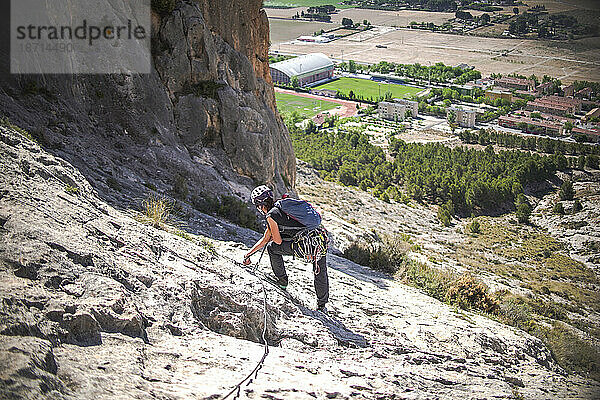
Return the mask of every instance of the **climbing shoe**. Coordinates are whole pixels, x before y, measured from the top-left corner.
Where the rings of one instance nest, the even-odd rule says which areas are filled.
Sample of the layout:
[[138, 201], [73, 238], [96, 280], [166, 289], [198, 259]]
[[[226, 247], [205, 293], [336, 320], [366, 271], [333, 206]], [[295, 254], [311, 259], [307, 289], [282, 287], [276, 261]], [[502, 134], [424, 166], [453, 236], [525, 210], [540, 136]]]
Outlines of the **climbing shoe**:
[[317, 309], [316, 311], [326, 314], [327, 312], [326, 306], [324, 305], [318, 305]]
[[266, 275], [265, 273], [265, 278], [273, 283], [279, 288], [284, 291], [287, 290], [288, 283], [286, 280], [277, 278], [273, 274], [267, 273]]

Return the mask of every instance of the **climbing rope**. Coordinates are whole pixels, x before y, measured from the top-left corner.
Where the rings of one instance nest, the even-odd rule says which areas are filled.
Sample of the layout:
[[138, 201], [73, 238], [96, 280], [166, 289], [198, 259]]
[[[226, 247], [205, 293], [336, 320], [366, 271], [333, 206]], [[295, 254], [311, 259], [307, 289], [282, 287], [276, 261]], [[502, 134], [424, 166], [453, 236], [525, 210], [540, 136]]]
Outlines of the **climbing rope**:
[[[326, 255], [329, 242], [328, 234], [324, 227], [321, 226], [312, 230], [299, 232], [294, 238], [294, 244], [293, 248], [295, 256], [305, 261], [316, 265], [317, 261]], [[315, 274], [319, 274], [317, 266], [314, 269]]]
[[[263, 280], [259, 278], [263, 293], [263, 307], [264, 317], [262, 334], [262, 338], [264, 345], [264, 351], [262, 357], [252, 371], [243, 379], [226, 395], [221, 400], [225, 400], [235, 393], [234, 400], [239, 398], [241, 393], [241, 388], [244, 383], [248, 386], [257, 378], [258, 372], [262, 367], [269, 352], [269, 347], [266, 339], [267, 323], [267, 300], [266, 289]], [[256, 271], [265, 251], [266, 246], [264, 246], [258, 261], [257, 261], [252, 272], [256, 276]], [[255, 378], [252, 378], [253, 374]]]

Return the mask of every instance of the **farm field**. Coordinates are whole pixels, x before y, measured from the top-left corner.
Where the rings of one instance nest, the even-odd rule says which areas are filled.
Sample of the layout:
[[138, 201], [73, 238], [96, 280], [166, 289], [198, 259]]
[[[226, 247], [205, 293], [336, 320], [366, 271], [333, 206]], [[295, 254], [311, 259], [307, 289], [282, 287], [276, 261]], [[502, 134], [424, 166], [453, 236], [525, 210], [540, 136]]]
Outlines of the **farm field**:
[[[419, 11], [406, 10], [396, 11], [389, 11], [353, 8], [341, 9], [337, 12], [331, 15], [332, 22], [341, 23], [342, 18], [349, 18], [356, 22], [361, 22], [366, 18], [372, 25], [395, 26], [404, 26], [409, 25], [411, 21], [422, 22], [432, 22], [439, 25], [455, 17], [454, 13]], [[268, 18], [290, 18], [298, 13], [299, 15], [302, 11], [306, 11], [307, 7], [283, 8], [265, 8]], [[470, 10], [472, 15], [477, 15], [483, 12]]]
[[284, 113], [291, 112], [296, 110], [307, 117], [310, 118], [321, 112], [333, 109], [340, 105], [333, 102], [312, 99], [290, 94], [277, 92], [275, 93], [277, 108], [280, 113]]
[[418, 93], [424, 89], [403, 85], [379, 83], [374, 81], [363, 79], [342, 77], [338, 80], [321, 85], [316, 88], [321, 89], [328, 89], [337, 90], [347, 95], [351, 89], [356, 95], [361, 95], [366, 98], [373, 97], [384, 96], [386, 92], [391, 92], [393, 98], [401, 98]]
[[341, 23], [342, 18], [349, 18], [356, 22], [361, 22], [365, 19], [374, 25], [393, 26], [405, 26], [409, 25], [411, 21], [433, 23], [440, 25], [455, 17], [454, 13], [419, 11], [406, 10], [396, 11], [388, 11], [365, 9], [352, 8], [342, 10], [332, 15], [332, 21]]
[[[556, 77], [567, 83], [577, 80], [589, 80], [600, 81], [600, 68], [597, 62], [600, 58], [600, 41], [596, 38], [582, 39], [569, 43], [565, 42], [513, 39], [486, 38], [445, 34], [407, 29], [397, 29], [360, 42], [343, 39], [324, 44], [296, 43], [281, 44], [278, 50], [295, 54], [305, 54], [318, 51], [338, 60], [346, 60], [352, 59], [358, 62], [373, 63], [384, 61], [403, 63], [420, 63], [425, 65], [440, 62], [450, 65], [464, 63], [475, 66], [484, 76], [493, 73], [529, 75], [533, 73], [539, 76], [548, 75]], [[388, 48], [377, 48], [376, 45], [386, 45]]]
[[268, 0], [264, 2], [264, 7], [284, 7], [289, 8], [304, 7], [308, 7], [326, 5], [335, 5], [337, 9], [352, 7], [350, 6], [344, 5], [334, 0]]
[[[322, 30], [320, 29], [330, 30], [340, 25], [335, 23], [300, 21], [286, 20], [271, 18], [269, 18], [270, 34], [270, 39], [272, 46], [277, 45], [280, 43], [287, 42], [295, 39], [299, 36], [306, 35], [311, 35], [315, 32]], [[273, 50], [278, 48], [272, 47]]]

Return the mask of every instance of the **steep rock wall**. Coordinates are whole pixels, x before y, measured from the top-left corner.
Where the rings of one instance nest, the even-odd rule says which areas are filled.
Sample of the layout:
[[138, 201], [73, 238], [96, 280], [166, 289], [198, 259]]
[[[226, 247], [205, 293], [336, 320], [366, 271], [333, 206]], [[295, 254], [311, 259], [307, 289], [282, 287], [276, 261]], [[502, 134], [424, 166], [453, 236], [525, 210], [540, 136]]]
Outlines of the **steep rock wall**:
[[165, 15], [152, 14], [153, 69], [151, 75], [8, 76], [0, 84], [0, 112], [14, 123], [28, 130], [48, 149], [61, 155], [76, 165], [101, 192], [118, 199], [143, 191], [150, 185], [165, 191], [172, 190], [177, 180], [184, 182], [191, 192], [234, 193], [245, 199], [252, 185], [258, 182], [270, 184], [280, 192], [293, 189], [295, 178], [295, 159], [286, 128], [274, 107], [274, 97], [268, 69], [268, 23], [260, 2], [179, 1], [172, 12]]

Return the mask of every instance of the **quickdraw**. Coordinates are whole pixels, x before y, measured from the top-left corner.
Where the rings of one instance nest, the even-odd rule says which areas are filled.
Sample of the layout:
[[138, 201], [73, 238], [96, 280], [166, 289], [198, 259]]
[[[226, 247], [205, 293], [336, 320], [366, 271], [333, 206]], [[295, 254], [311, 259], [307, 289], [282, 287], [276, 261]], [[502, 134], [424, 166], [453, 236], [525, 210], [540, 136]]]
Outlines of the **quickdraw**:
[[[311, 230], [305, 230], [298, 233], [294, 238], [292, 247], [295, 256], [307, 262], [314, 263], [316, 266], [316, 262], [326, 255], [329, 242], [329, 239], [327, 231], [324, 227], [320, 226], [318, 228]], [[315, 266], [315, 274], [318, 274], [318, 268]]]

